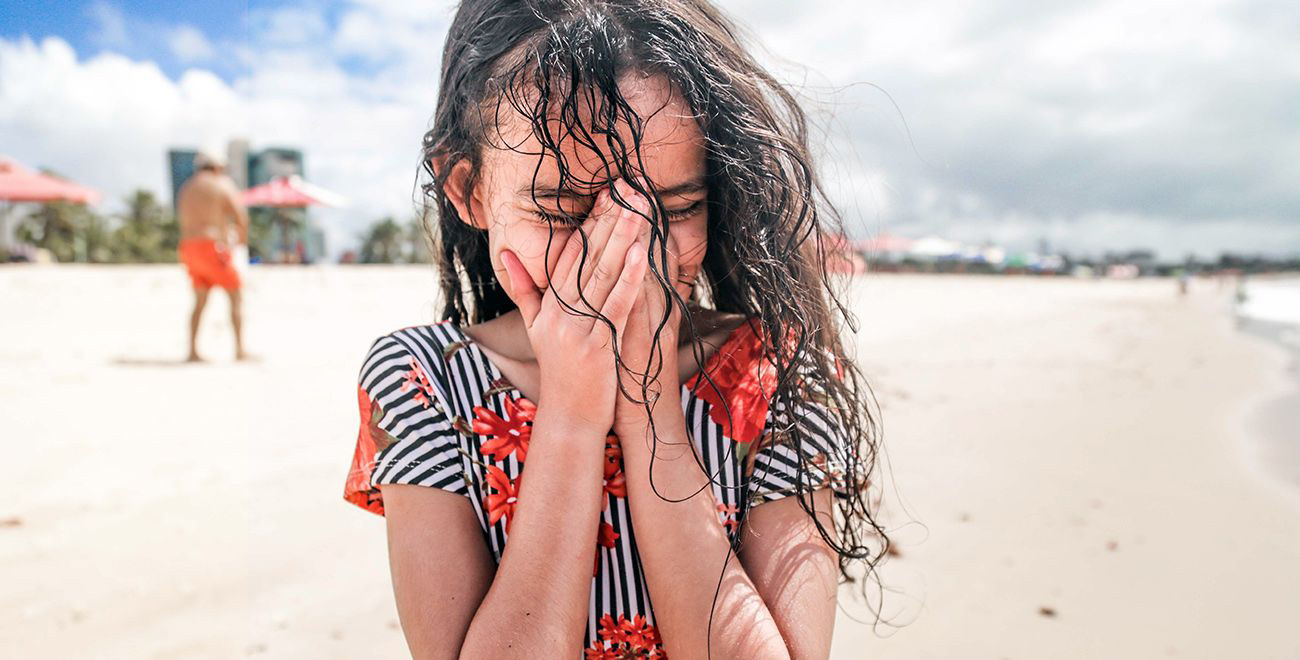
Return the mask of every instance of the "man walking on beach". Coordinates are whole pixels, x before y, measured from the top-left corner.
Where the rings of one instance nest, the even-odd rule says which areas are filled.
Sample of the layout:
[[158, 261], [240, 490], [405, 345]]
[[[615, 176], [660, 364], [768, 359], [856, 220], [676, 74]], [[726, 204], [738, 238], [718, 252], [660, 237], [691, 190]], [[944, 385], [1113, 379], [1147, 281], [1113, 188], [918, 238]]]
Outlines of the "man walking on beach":
[[188, 362], [202, 361], [196, 350], [196, 341], [202, 313], [212, 287], [217, 286], [225, 289], [230, 299], [231, 317], [235, 338], [236, 360], [247, 359], [242, 340], [240, 277], [236, 267], [233, 251], [247, 245], [248, 214], [239, 200], [237, 186], [225, 173], [225, 160], [212, 152], [200, 152], [195, 158], [195, 172], [180, 189], [177, 202], [180, 228], [179, 258], [186, 267], [196, 296], [190, 324]]

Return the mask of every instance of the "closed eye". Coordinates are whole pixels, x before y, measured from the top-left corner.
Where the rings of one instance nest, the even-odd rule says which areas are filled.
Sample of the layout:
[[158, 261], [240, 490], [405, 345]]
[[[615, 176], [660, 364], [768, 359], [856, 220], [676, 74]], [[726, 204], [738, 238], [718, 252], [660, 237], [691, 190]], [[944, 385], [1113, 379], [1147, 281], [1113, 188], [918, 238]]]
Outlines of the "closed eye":
[[[581, 224], [585, 219], [585, 215], [555, 214], [534, 210], [533, 215], [537, 218], [538, 222], [570, 227], [575, 227]], [[669, 222], [680, 221], [694, 216], [704, 208], [706, 200], [702, 199], [682, 209], [666, 211]]]

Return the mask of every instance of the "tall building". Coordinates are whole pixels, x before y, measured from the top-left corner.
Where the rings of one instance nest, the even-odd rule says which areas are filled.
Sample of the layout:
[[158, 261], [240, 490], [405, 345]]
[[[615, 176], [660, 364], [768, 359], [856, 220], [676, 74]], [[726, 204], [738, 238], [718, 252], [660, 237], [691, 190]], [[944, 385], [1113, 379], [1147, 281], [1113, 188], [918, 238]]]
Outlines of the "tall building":
[[175, 211], [180, 189], [195, 171], [194, 162], [197, 151], [192, 149], [172, 149], [168, 151], [168, 158], [171, 186], [173, 210]]

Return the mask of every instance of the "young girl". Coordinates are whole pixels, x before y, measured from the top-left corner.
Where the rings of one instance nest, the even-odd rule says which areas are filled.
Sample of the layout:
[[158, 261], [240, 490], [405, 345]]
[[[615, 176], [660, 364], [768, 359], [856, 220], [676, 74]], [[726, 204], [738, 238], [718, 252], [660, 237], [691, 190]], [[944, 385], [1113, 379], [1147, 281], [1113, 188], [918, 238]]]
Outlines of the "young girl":
[[375, 341], [360, 372], [361, 430], [345, 497], [386, 517], [392, 576], [401, 623], [413, 656], [420, 658], [491, 657], [825, 657], [829, 654], [838, 580], [856, 559], [871, 569], [887, 549], [864, 493], [877, 446], [866, 386], [841, 347], [820, 245], [830, 213], [810, 168], [804, 118], [795, 100], [738, 45], [735, 26], [704, 0], [464, 0], [446, 38], [435, 123], [424, 139], [425, 193], [436, 206], [434, 235], [445, 305], [443, 322], [396, 331]]

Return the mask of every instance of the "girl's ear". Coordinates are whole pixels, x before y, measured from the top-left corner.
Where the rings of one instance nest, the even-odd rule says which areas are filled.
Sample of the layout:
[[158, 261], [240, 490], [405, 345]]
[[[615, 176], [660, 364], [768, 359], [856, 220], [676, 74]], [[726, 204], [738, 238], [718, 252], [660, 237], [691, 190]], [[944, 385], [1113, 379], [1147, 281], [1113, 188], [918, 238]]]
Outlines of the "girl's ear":
[[[469, 182], [471, 167], [468, 159], [460, 159], [451, 169], [444, 180], [444, 193], [455, 208], [461, 221], [478, 229], [487, 229], [480, 192], [477, 185], [473, 191], [469, 190]], [[436, 176], [441, 176], [446, 162], [446, 156], [438, 156], [430, 160]]]

